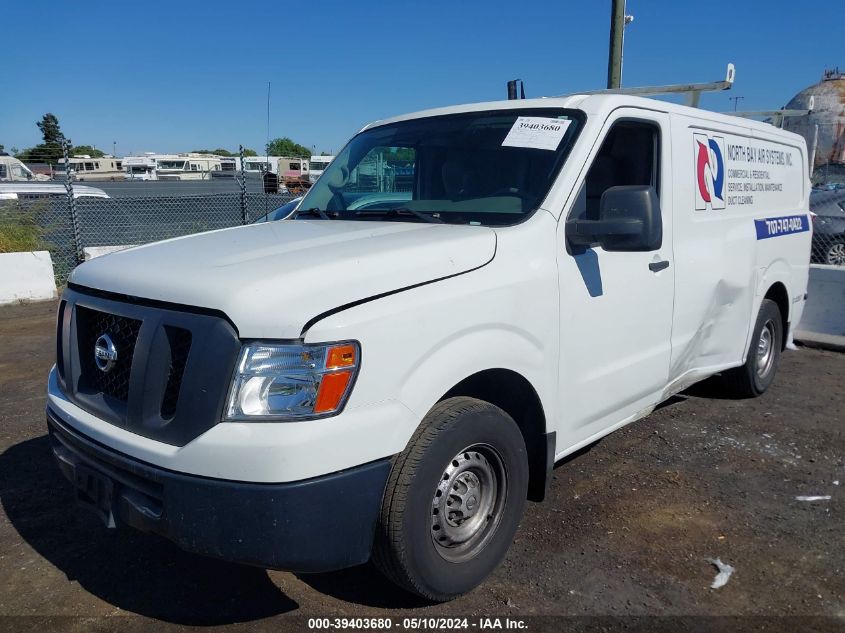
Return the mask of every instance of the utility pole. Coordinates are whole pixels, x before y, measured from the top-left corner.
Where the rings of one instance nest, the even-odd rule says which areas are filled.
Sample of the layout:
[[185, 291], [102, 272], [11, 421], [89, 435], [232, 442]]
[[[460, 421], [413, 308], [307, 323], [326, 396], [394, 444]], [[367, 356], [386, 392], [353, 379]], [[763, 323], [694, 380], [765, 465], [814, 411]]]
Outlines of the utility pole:
[[626, 19], [625, 12], [625, 8], [626, 0], [612, 0], [608, 68], [607, 89], [621, 88], [622, 62], [622, 53], [624, 37], [624, 31]]
[[735, 113], [737, 110], [738, 101], [744, 99], [744, 96], [736, 96], [734, 97], [729, 97], [729, 101], [733, 101], [734, 105], [733, 109]]

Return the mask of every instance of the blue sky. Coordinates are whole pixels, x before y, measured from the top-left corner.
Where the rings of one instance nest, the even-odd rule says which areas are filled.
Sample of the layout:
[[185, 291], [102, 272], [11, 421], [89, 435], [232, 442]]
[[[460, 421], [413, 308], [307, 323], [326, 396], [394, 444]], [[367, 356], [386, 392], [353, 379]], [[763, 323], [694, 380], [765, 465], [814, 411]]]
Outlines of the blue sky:
[[[292, 2], [100, 2], [54, 2], [12, 2], [3, 7], [3, 47], [7, 62], [0, 66], [0, 143], [8, 147], [29, 147], [42, 141], [35, 123], [47, 111], [57, 114], [65, 134], [78, 144], [92, 144], [108, 152], [116, 140], [119, 154], [246, 146], [260, 150], [265, 142], [267, 81], [272, 82], [271, 136], [287, 136], [318, 151], [335, 151], [364, 123], [390, 115], [437, 106], [504, 98], [506, 79], [522, 77], [529, 97], [605, 87], [610, 0], [517, 2], [452, 0], [374, 2], [325, 0]], [[845, 65], [841, 25], [845, 12], [842, 0], [818, 0], [799, 13], [787, 0], [689, 2], [677, 0], [628, 0], [628, 12], [636, 17], [626, 32], [623, 85], [645, 85], [721, 79], [728, 60], [737, 64], [737, 80], [732, 91], [703, 96], [702, 108], [732, 110], [728, 96], [741, 96], [744, 110], [782, 107], [795, 92], [819, 80], [825, 66]]]

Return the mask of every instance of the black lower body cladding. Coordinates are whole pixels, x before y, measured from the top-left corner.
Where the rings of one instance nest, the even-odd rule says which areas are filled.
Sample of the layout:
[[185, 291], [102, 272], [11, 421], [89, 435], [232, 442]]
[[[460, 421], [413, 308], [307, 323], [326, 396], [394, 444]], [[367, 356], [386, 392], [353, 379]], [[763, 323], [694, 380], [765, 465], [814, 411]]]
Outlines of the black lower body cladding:
[[127, 526], [161, 535], [185, 550], [212, 557], [264, 567], [302, 572], [324, 572], [362, 564], [370, 558], [376, 522], [390, 466], [388, 458], [343, 471], [298, 482], [273, 484], [226, 481], [182, 474], [158, 468], [113, 451], [72, 430], [48, 409], [47, 418], [53, 451], [61, 471], [75, 486], [78, 500], [101, 516], [107, 525]]

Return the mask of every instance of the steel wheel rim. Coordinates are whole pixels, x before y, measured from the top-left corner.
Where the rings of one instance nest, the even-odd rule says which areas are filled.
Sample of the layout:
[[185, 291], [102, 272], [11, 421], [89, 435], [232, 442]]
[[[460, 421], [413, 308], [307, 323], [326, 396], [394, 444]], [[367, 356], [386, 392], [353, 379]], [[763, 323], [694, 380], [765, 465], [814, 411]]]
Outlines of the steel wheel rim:
[[502, 458], [494, 448], [485, 444], [475, 444], [465, 448], [452, 458], [440, 478], [432, 500], [431, 508], [430, 534], [438, 554], [450, 562], [464, 562], [476, 556], [487, 544], [500, 523], [507, 495], [507, 475]]
[[769, 319], [764, 325], [761, 331], [757, 346], [756, 366], [758, 376], [762, 378], [768, 374], [773, 364], [775, 353], [774, 347], [775, 335], [774, 323]]
[[827, 263], [830, 265], [845, 265], [845, 244], [840, 243], [831, 246], [828, 251], [827, 258]]

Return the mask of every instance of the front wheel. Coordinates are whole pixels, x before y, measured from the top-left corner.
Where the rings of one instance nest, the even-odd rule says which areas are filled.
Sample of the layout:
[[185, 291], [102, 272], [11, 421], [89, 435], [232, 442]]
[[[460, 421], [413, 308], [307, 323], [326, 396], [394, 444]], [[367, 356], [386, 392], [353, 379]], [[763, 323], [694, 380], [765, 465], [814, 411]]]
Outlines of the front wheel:
[[466, 397], [456, 397], [439, 402], [425, 418], [406, 449], [396, 459], [385, 491], [374, 551], [374, 562], [387, 577], [409, 591], [429, 600], [445, 602], [478, 586], [502, 561], [513, 538], [523, 511], [527, 493], [528, 471], [526, 448], [521, 432], [511, 417], [498, 407], [483, 401]]
[[774, 380], [783, 346], [784, 328], [780, 311], [776, 303], [768, 299], [764, 299], [759, 310], [745, 364], [725, 372], [723, 376], [729, 388], [734, 395], [747, 398], [759, 396], [766, 391]]

